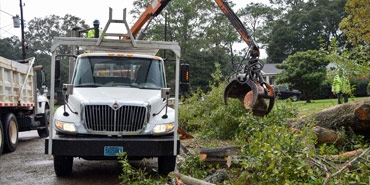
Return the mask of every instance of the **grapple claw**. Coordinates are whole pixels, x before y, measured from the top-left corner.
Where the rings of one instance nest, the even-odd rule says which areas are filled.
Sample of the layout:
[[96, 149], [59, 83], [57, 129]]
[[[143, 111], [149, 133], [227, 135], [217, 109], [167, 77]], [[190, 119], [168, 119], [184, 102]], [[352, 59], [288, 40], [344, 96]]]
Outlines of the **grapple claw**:
[[[236, 98], [240, 100], [244, 105], [245, 109], [251, 110], [253, 115], [262, 117], [268, 114], [272, 110], [274, 103], [275, 99], [275, 95], [274, 90], [270, 85], [265, 83], [261, 85], [259, 82], [255, 82], [249, 79], [244, 84], [235, 79], [228, 84], [224, 92], [224, 102], [227, 106], [227, 100], [230, 96], [230, 98]], [[265, 100], [269, 100], [267, 104]]]

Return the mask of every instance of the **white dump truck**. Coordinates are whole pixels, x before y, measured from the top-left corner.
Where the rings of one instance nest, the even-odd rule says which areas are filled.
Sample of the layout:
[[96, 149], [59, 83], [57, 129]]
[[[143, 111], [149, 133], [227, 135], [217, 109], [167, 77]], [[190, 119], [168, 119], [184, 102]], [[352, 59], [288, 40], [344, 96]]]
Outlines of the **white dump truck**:
[[[134, 39], [125, 19], [125, 10], [123, 16], [123, 20], [111, 20], [112, 11], [110, 8], [110, 18], [99, 38], [65, 37], [54, 38], [52, 46], [51, 79], [55, 78], [55, 69], [57, 58], [63, 56], [57, 53], [58, 46], [72, 46], [72, 51], [85, 50], [81, 53], [70, 59], [72, 70], [71, 81], [63, 84], [63, 95], [65, 103], [51, 114], [50, 134], [45, 143], [45, 153], [53, 155], [54, 161], [54, 169], [57, 176], [67, 176], [72, 173], [73, 159], [77, 157], [88, 160], [117, 159], [117, 154], [125, 152], [129, 159], [154, 158], [158, 160], [158, 170], [162, 175], [174, 170], [176, 163], [176, 157], [179, 152], [179, 139], [177, 135], [178, 123], [178, 110], [180, 58], [180, 48], [177, 42], [145, 41]], [[164, 59], [155, 55], [159, 49], [169, 49], [176, 55], [176, 79], [174, 102], [174, 106], [169, 106], [169, 89], [167, 85]], [[107, 33], [107, 29], [110, 23], [125, 23], [127, 33]], [[55, 84], [51, 83], [50, 93], [53, 98]], [[50, 107], [54, 108], [54, 101], [50, 100]], [[109, 38], [114, 36], [119, 36], [122, 38]]]
[[0, 57], [0, 121], [1, 119], [0, 128], [0, 154], [3, 152], [11, 152], [15, 151], [18, 143], [18, 132], [34, 130], [37, 130], [40, 137], [47, 137], [49, 134], [48, 125], [49, 127], [49, 103], [46, 94], [47, 90], [45, 87], [45, 78], [42, 70], [42, 66], [33, 66], [35, 58], [34, 57], [20, 61], [15, 61]]

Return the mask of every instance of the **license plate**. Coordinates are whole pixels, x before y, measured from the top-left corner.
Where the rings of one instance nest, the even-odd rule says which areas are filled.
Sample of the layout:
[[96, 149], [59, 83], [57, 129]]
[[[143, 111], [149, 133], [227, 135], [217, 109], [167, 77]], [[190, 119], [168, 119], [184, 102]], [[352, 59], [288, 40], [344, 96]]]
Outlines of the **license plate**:
[[121, 146], [105, 146], [104, 149], [104, 156], [117, 156], [117, 154], [123, 152], [123, 147]]

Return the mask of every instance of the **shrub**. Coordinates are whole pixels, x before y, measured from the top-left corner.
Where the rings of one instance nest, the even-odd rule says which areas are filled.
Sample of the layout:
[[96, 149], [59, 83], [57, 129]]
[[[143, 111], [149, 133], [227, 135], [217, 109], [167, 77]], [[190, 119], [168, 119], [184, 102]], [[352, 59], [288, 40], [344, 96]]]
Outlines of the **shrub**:
[[353, 92], [351, 93], [356, 97], [362, 97], [367, 96], [367, 90], [369, 82], [369, 80], [367, 79], [358, 79], [354, 80], [351, 80], [351, 86], [355, 86], [355, 88]]

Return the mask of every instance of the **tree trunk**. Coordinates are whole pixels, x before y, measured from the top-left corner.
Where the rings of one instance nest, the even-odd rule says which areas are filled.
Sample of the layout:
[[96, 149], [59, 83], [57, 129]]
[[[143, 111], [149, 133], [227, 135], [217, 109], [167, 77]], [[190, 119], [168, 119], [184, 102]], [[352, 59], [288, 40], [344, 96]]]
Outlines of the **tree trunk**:
[[312, 115], [307, 119], [301, 119], [296, 125], [300, 126], [304, 125], [313, 121], [317, 124], [315, 125], [318, 126], [334, 130], [338, 130], [343, 127], [347, 130], [351, 130], [358, 134], [365, 135], [363, 136], [370, 137], [370, 98], [359, 101], [341, 104], [330, 107]]

